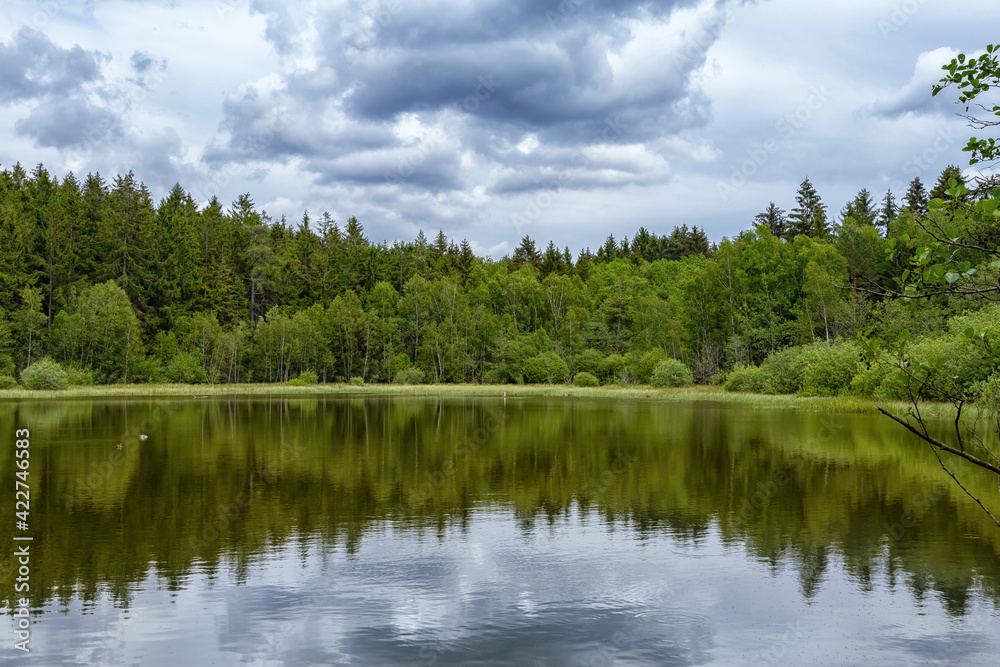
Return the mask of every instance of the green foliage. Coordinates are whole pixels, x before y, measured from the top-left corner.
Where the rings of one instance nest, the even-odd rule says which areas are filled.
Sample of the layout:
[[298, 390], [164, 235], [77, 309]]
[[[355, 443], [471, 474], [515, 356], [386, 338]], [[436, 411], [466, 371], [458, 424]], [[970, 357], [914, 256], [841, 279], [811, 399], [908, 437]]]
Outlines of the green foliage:
[[397, 373], [394, 377], [394, 384], [411, 385], [415, 385], [424, 384], [426, 376], [423, 371], [415, 367], [411, 367]]
[[[939, 94], [943, 89], [953, 85], [960, 91], [959, 101], [965, 104], [967, 109], [978, 96], [991, 90], [995, 90], [1000, 83], [1000, 63], [997, 58], [1000, 53], [1000, 45], [987, 45], [985, 55], [969, 58], [964, 54], [960, 54], [943, 68], [947, 73], [933, 89], [933, 95]], [[970, 164], [994, 160], [1000, 157], [1000, 147], [994, 138], [980, 139], [973, 136], [963, 150], [971, 153]], [[999, 122], [995, 120], [974, 119], [973, 125], [980, 128], [995, 125]], [[1000, 106], [995, 105], [991, 108], [982, 107], [996, 116], [1000, 116]]]
[[1000, 372], [995, 372], [986, 379], [976, 382], [970, 388], [970, 392], [972, 399], [977, 406], [993, 413], [995, 422], [1000, 426]]
[[626, 364], [626, 358], [619, 354], [612, 354], [605, 359], [600, 370], [600, 376], [604, 384], [616, 383], [622, 381]]
[[68, 386], [92, 386], [96, 383], [92, 371], [88, 369], [81, 369], [73, 367], [66, 368]]
[[206, 371], [198, 354], [191, 352], [177, 353], [169, 362], [164, 370], [164, 376], [168, 382], [187, 384], [201, 384], [207, 381]]
[[576, 373], [573, 379], [573, 385], [579, 387], [599, 387], [600, 383], [599, 379], [591, 373], [584, 371]]
[[287, 384], [291, 386], [309, 386], [316, 385], [319, 380], [318, 376], [312, 371], [304, 371], [295, 378], [288, 381]]
[[47, 357], [33, 364], [21, 372], [21, 382], [28, 390], [63, 390], [68, 384], [68, 377], [66, 371], [56, 362]]
[[555, 352], [546, 352], [530, 358], [526, 361], [524, 369], [524, 379], [527, 384], [558, 384], [567, 382], [570, 375], [569, 366]]
[[15, 378], [8, 376], [0, 376], [0, 390], [11, 389], [15, 389], [18, 385], [17, 381]]
[[761, 371], [767, 378], [766, 385], [767, 391], [762, 393], [787, 394], [795, 394], [802, 388], [805, 368], [807, 364], [807, 355], [804, 347], [790, 347], [770, 355], [761, 365]]
[[365, 383], [364, 378], [359, 376], [355, 376], [349, 379], [349, 384], [352, 386], [363, 386]]
[[846, 393], [860, 365], [858, 348], [853, 343], [839, 343], [831, 345], [818, 343], [805, 348], [803, 355], [805, 364], [802, 374], [801, 394], [809, 396], [834, 396]]
[[674, 359], [668, 359], [658, 363], [651, 375], [650, 383], [653, 387], [660, 388], [669, 388], [689, 386], [694, 384], [694, 378], [690, 369], [681, 361]]
[[726, 391], [735, 392], [742, 392], [766, 394], [773, 393], [770, 384], [770, 380], [766, 373], [760, 368], [753, 366], [737, 366], [730, 371], [725, 381], [725, 387]]
[[637, 352], [630, 353], [631, 359], [629, 365], [631, 374], [637, 383], [644, 384], [651, 384], [654, 372], [662, 362], [667, 361], [667, 357], [662, 349], [658, 348], [641, 354]]

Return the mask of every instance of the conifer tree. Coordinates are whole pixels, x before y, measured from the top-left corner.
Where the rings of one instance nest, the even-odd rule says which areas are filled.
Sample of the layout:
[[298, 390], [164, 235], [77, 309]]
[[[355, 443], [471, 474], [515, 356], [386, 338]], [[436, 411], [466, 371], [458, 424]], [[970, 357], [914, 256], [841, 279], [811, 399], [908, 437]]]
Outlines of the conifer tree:
[[807, 176], [800, 186], [796, 196], [797, 206], [792, 209], [788, 217], [789, 226], [788, 233], [788, 238], [793, 240], [796, 236], [804, 235], [816, 238], [824, 238], [830, 234], [830, 230], [826, 214], [826, 209], [810, 180]]
[[874, 225], [879, 216], [879, 211], [869, 191], [865, 188], [860, 191], [852, 201], [845, 205], [841, 212], [841, 219], [843, 220], [849, 217], [853, 218], [858, 225]]
[[946, 191], [950, 189], [949, 180], [955, 180], [957, 185], [966, 186], [966, 181], [959, 167], [955, 165], [949, 165], [943, 169], [935, 185], [931, 190], [929, 194], [929, 199], [933, 199], [938, 198], [946, 200], [950, 198]]
[[878, 219], [876, 221], [876, 226], [882, 233], [884, 237], [887, 233], [888, 227], [898, 214], [899, 208], [890, 188], [883, 199], [879, 213]]
[[759, 213], [755, 216], [753, 221], [755, 225], [766, 225], [770, 230], [773, 236], [784, 239], [788, 234], [788, 224], [785, 211], [778, 207], [771, 201], [765, 211]]
[[913, 215], [926, 216], [928, 212], [928, 205], [929, 199], [925, 188], [918, 175], [910, 183], [904, 199], [904, 203], [903, 210], [912, 213]]

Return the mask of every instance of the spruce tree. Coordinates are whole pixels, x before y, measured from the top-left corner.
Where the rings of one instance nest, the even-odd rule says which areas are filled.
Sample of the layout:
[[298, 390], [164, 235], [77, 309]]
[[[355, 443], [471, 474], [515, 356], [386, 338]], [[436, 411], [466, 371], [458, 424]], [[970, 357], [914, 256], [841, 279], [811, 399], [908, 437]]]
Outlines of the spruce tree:
[[525, 264], [529, 264], [532, 266], [537, 266], [539, 262], [539, 255], [536, 249], [535, 243], [527, 234], [522, 240], [520, 246], [515, 250], [512, 261], [515, 269]]
[[851, 202], [845, 205], [841, 212], [841, 220], [851, 217], [860, 225], [874, 225], [878, 217], [879, 211], [867, 189], [862, 189]]
[[[955, 180], [957, 185], [966, 186], [966, 181], [959, 167], [955, 165], [948, 165], [941, 173], [935, 185], [931, 190], [928, 198], [933, 199], [937, 198], [945, 200], [951, 199], [947, 192], [950, 189], [949, 180]], [[961, 197], [964, 200], [968, 197]]]
[[778, 238], [786, 238], [788, 231], [788, 224], [785, 211], [778, 207], [771, 200], [766, 210], [754, 216], [754, 225], [766, 225], [770, 230], [772, 235]]
[[928, 212], [928, 205], [929, 199], [925, 188], [918, 175], [910, 182], [909, 187], [905, 196], [903, 210], [907, 211], [915, 215], [926, 216]]
[[801, 234], [815, 238], [824, 238], [830, 234], [830, 230], [826, 215], [826, 206], [822, 201], [808, 177], [800, 185], [796, 198], [797, 205], [788, 216], [789, 227], [787, 236], [790, 240]]
[[899, 210], [891, 189], [888, 189], [881, 205], [878, 218], [876, 221], [876, 226], [882, 233], [885, 237], [888, 232], [888, 227], [898, 214]]

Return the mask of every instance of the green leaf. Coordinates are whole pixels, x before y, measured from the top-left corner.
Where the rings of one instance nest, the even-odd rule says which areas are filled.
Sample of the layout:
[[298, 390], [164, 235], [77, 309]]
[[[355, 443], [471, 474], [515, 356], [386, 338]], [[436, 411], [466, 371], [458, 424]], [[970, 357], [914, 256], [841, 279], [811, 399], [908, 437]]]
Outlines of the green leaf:
[[945, 276], [945, 278], [949, 284], [953, 284], [960, 279], [960, 275], [952, 272], [948, 272]]
[[947, 235], [949, 239], [954, 240], [961, 238], [961, 234], [960, 229], [954, 228], [947, 231]]

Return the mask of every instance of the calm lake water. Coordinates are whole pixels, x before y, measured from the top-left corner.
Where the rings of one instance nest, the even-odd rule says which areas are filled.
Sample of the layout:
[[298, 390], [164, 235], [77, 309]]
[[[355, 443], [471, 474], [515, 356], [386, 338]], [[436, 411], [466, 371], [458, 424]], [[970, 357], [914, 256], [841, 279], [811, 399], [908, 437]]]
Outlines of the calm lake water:
[[[31, 428], [31, 654], [18, 652], [8, 631], [0, 665], [524, 665], [528, 667], [628, 665], [997, 665], [1000, 644], [1000, 531], [945, 476], [931, 454], [884, 417], [824, 414], [713, 403], [562, 399], [272, 398], [30, 401], [2, 404], [0, 467], [10, 497], [16, 470], [12, 435], [19, 428]], [[12, 629], [13, 547], [0, 556], [5, 611]], [[988, 474], [965, 474], [964, 482], [981, 497], [996, 500], [998, 486]], [[14, 509], [7, 500], [0, 538], [13, 545]]]

